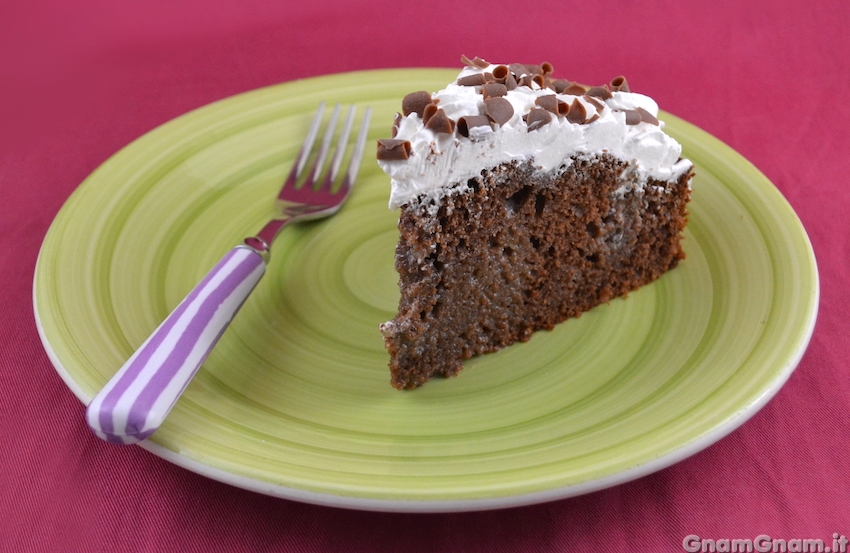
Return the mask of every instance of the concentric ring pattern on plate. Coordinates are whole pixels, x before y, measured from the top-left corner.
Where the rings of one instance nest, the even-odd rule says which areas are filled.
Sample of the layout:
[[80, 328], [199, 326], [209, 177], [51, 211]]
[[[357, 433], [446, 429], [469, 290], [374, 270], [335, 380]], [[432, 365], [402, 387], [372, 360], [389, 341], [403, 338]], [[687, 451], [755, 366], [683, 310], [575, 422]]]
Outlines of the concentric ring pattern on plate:
[[[357, 508], [424, 511], [494, 508], [564, 497], [612, 485], [659, 469], [703, 448], [736, 428], [773, 396], [800, 360], [814, 325], [818, 292], [816, 265], [808, 239], [795, 214], [767, 179], [727, 146], [678, 118], [662, 113], [670, 133], [680, 140], [697, 170], [685, 244], [688, 259], [656, 283], [498, 353], [470, 360], [457, 378], [434, 381], [411, 393], [392, 389], [378, 324], [393, 317], [398, 297], [393, 261], [397, 213], [387, 210], [389, 181], [367, 154], [356, 189], [343, 210], [330, 220], [287, 229], [276, 241], [269, 271], [162, 427], [143, 447], [187, 468], [242, 487], [293, 499]], [[50, 357], [71, 389], [86, 403], [222, 254], [273, 214], [273, 199], [319, 100], [350, 102], [374, 107], [372, 140], [385, 136], [402, 96], [411, 90], [439, 88], [455, 76], [455, 70], [393, 70], [342, 74], [288, 83], [243, 94], [191, 112], [145, 135], [108, 160], [83, 183], [59, 213], [44, 242], [37, 267], [34, 292], [39, 328]]]

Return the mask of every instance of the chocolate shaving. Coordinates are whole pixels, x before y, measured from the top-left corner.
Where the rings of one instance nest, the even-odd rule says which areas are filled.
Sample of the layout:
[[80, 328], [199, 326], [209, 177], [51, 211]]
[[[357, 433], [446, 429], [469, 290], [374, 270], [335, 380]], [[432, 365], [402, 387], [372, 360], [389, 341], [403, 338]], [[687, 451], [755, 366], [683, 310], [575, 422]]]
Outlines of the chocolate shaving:
[[601, 112], [604, 108], [604, 104], [589, 94], [585, 94], [584, 97], [585, 100], [596, 108], [597, 112]]
[[641, 107], [635, 108], [640, 117], [642, 122], [644, 122], [658, 126], [660, 125], [658, 119], [649, 112]]
[[489, 98], [505, 96], [507, 93], [507, 88], [504, 84], [498, 83], [486, 83], [481, 88], [481, 93], [485, 99]]
[[589, 96], [594, 96], [605, 100], [613, 98], [613, 96], [608, 88], [604, 86], [593, 86], [587, 90], [586, 94]]
[[495, 123], [501, 126], [511, 119], [514, 113], [513, 107], [509, 101], [502, 97], [492, 97], [484, 100], [484, 110], [486, 115]]
[[493, 69], [492, 73], [493, 77], [497, 82], [504, 83], [509, 75], [510, 75], [510, 71], [508, 67], [504, 65], [499, 65]]
[[550, 87], [557, 93], [563, 93], [569, 85], [574, 84], [564, 79], [554, 79], [550, 81]]
[[599, 113], [595, 113], [594, 115], [584, 121], [582, 124], [589, 124], [595, 121], [600, 117]]
[[423, 124], [427, 125], [428, 122], [431, 117], [436, 114], [439, 109], [436, 103], [433, 102], [424, 107], [423, 114], [422, 113]]
[[416, 91], [405, 96], [402, 101], [402, 110], [405, 117], [411, 113], [417, 113], [418, 117], [423, 117], [425, 107], [433, 101], [430, 93], [426, 91]]
[[558, 115], [563, 117], [567, 116], [570, 109], [570, 107], [566, 102], [559, 100], [558, 103], [557, 109], [557, 113]]
[[539, 88], [546, 88], [546, 81], [545, 77], [541, 74], [537, 74], [532, 77], [532, 82], [537, 84]]
[[468, 75], [457, 80], [457, 84], [463, 86], [474, 86], [483, 85], [486, 81], [485, 74], [481, 73], [476, 74]]
[[469, 116], [460, 117], [457, 123], [457, 129], [459, 134], [468, 138], [470, 129], [478, 127], [490, 127], [490, 120], [487, 116], [481, 115]]
[[535, 105], [557, 114], [558, 106], [558, 100], [555, 94], [549, 94], [551, 95], [540, 96], [535, 99]]
[[522, 76], [523, 76], [529, 73], [525, 65], [516, 63], [509, 65], [509, 69], [514, 75], [516, 80], [519, 82]]
[[627, 110], [629, 109], [621, 110], [616, 110], [625, 114], [625, 121], [627, 125], [638, 125], [641, 121], [641, 117], [640, 113], [635, 110]]
[[424, 126], [436, 133], [452, 134], [455, 129], [455, 122], [446, 115], [445, 111], [441, 109], [437, 109], [435, 113], [429, 117]]
[[536, 75], [541, 75], [544, 73], [543, 72], [540, 65], [530, 64], [525, 64], [526, 69], [528, 73], [529, 74], [533, 76]]
[[586, 119], [587, 114], [586, 109], [582, 103], [578, 99], [574, 99], [572, 103], [569, 107], [569, 111], [567, 114], [567, 120], [571, 123], [583, 124]]
[[560, 116], [564, 116], [568, 114], [569, 110], [568, 104], [558, 99], [554, 93], [549, 95], [541, 96], [535, 100], [535, 104], [550, 112]]
[[481, 58], [476, 56], [472, 61], [466, 56], [462, 54], [461, 60], [464, 64], [471, 67], [480, 68], [487, 68], [490, 64]]
[[582, 86], [576, 83], [571, 83], [563, 92], [563, 94], [573, 95], [577, 96], [581, 96], [586, 93], [586, 89]]
[[551, 122], [552, 118], [550, 112], [542, 108], [532, 108], [525, 117], [528, 132], [533, 131]]
[[512, 73], [508, 73], [504, 83], [508, 91], [515, 89], [518, 85], [517, 81]]
[[554, 69], [551, 63], [547, 62], [543, 62], [540, 66], [541, 71], [544, 76], [547, 76], [553, 73]]
[[611, 80], [610, 85], [611, 90], [621, 92], [630, 92], [628, 84], [624, 76], [618, 76]]
[[377, 159], [385, 161], [402, 160], [408, 159], [411, 149], [411, 144], [408, 140], [388, 139], [379, 139], [377, 142]]

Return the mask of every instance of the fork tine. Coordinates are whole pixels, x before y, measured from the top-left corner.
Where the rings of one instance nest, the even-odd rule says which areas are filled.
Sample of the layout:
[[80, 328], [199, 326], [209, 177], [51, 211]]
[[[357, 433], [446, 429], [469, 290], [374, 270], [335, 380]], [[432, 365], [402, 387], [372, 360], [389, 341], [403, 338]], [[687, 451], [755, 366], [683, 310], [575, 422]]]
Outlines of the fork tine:
[[328, 122], [323, 139], [312, 169], [302, 187], [308, 189], [312, 189], [319, 176], [330, 148], [338, 118], [340, 109], [340, 105], [336, 104]]
[[349, 109], [347, 117], [337, 143], [335, 154], [331, 164], [326, 174], [320, 189], [325, 189], [332, 192], [334, 182], [336, 181], [348, 142], [349, 137], [353, 124], [356, 108], [352, 104]]
[[318, 107], [307, 134], [285, 183], [285, 187], [290, 187], [294, 185], [302, 173], [315, 141], [317, 137], [325, 107], [325, 102], [321, 102]]
[[358, 173], [363, 156], [367, 139], [371, 116], [372, 111], [370, 107], [366, 107], [356, 143], [350, 159], [348, 170], [338, 191], [345, 194], [351, 188]]

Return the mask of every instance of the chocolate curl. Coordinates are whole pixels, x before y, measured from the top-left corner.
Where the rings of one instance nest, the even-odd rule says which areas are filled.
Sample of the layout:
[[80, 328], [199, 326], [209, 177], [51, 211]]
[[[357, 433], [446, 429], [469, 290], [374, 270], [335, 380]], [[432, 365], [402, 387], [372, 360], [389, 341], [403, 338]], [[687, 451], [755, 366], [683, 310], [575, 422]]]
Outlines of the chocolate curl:
[[585, 94], [584, 97], [585, 100], [596, 108], [597, 112], [601, 112], [604, 108], [604, 104], [589, 94]]
[[573, 95], [577, 96], [581, 96], [586, 93], [586, 89], [582, 86], [576, 83], [571, 83], [563, 92], [563, 94]]
[[518, 84], [513, 74], [512, 73], [508, 73], [505, 80], [505, 84], [506, 88], [508, 91], [513, 90], [518, 86]]
[[425, 127], [436, 133], [441, 133], [450, 134], [454, 133], [455, 127], [456, 125], [454, 121], [447, 116], [444, 110], [438, 109], [428, 120], [425, 124]]
[[557, 114], [560, 116], [565, 117], [569, 114], [570, 107], [566, 102], [559, 100], [558, 103], [557, 110]]
[[587, 90], [586, 95], [591, 96], [597, 97], [603, 100], [611, 99], [613, 96], [608, 88], [604, 86], [594, 86]]
[[423, 117], [425, 107], [432, 102], [431, 94], [426, 91], [416, 91], [405, 96], [402, 101], [402, 109], [404, 116], [408, 116], [411, 113], [417, 113], [418, 117]]
[[610, 85], [611, 90], [619, 92], [630, 92], [628, 84], [624, 76], [618, 76], [611, 80]]
[[546, 81], [545, 77], [541, 74], [537, 74], [532, 77], [532, 82], [537, 84], [539, 88], [546, 88]]
[[551, 88], [557, 93], [563, 93], [569, 86], [574, 84], [564, 79], [554, 79], [550, 81]]
[[457, 84], [463, 86], [474, 86], [483, 85], [486, 81], [485, 74], [481, 73], [476, 74], [468, 75], [457, 80]]
[[551, 112], [557, 113], [557, 109], [558, 99], [553, 93], [549, 95], [542, 96], [535, 98], [535, 105], [545, 109]]
[[484, 99], [484, 110], [486, 115], [495, 123], [501, 126], [511, 119], [514, 113], [513, 107], [509, 101], [502, 97], [496, 97], [492, 98]]
[[525, 65], [516, 63], [509, 65], [509, 69], [513, 74], [518, 83], [524, 75], [528, 74], [528, 71]]
[[498, 83], [487, 83], [481, 87], [481, 93], [485, 99], [489, 98], [506, 96], [507, 92], [507, 88], [504, 84]]
[[385, 161], [404, 160], [408, 159], [411, 151], [411, 144], [408, 140], [388, 139], [379, 139], [377, 142], [377, 159]]
[[427, 125], [428, 122], [432, 116], [436, 114], [439, 109], [436, 103], [433, 102], [424, 107], [423, 114], [422, 113], [423, 124]]
[[468, 138], [470, 129], [478, 127], [490, 127], [490, 120], [487, 116], [481, 115], [476, 116], [468, 116], [460, 117], [457, 123], [457, 129], [459, 134]]
[[566, 116], [568, 121], [571, 123], [582, 124], [586, 120], [587, 116], [586, 108], [584, 106], [578, 99], [574, 99], [572, 103], [569, 107], [569, 111]]
[[510, 71], [508, 67], [504, 65], [500, 65], [493, 69], [492, 75], [496, 82], [499, 82], [504, 84], [507, 78], [510, 73]]
[[529, 64], [525, 64], [526, 69], [528, 73], [529, 74], [533, 76], [536, 75], [541, 75], [544, 73], [543, 72], [540, 65]]
[[547, 62], [543, 62], [540, 67], [542, 74], [545, 76], [551, 75], [553, 73], [554, 69], [551, 63]]
[[527, 130], [530, 132], [535, 130], [551, 122], [552, 116], [548, 110], [541, 108], [532, 108], [526, 116], [525, 119], [527, 126]]
[[540, 96], [535, 100], [535, 104], [550, 112], [560, 116], [566, 116], [569, 111], [569, 107], [565, 102], [558, 100], [555, 94]]
[[461, 57], [461, 62], [470, 67], [479, 68], [487, 68], [490, 64], [481, 58], [476, 56], [472, 61], [467, 56], [463, 55]]
[[589, 124], [595, 121], [600, 117], [599, 113], [595, 113], [594, 115], [584, 121], [583, 124]]
[[658, 119], [649, 112], [642, 107], [638, 107], [636, 110], [640, 117], [642, 122], [644, 122], [658, 126], [660, 125]]
[[614, 111], [621, 112], [625, 114], [625, 121], [627, 125], [638, 125], [641, 121], [641, 117], [640, 113], [635, 110], [621, 110], [619, 109]]

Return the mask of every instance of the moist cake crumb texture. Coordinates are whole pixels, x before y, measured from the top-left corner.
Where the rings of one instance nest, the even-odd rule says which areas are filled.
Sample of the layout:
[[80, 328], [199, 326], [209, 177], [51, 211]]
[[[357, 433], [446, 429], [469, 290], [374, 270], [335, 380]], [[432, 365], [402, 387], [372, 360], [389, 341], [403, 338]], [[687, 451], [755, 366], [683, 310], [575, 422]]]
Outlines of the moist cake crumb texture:
[[[584, 146], [575, 147], [549, 168], [538, 162], [552, 146], [517, 136], [533, 150], [458, 162], [476, 168], [459, 179], [432, 170], [429, 182], [417, 184], [418, 193], [401, 197], [396, 265], [401, 295], [397, 317], [380, 326], [390, 358], [391, 385], [399, 389], [416, 388], [435, 376], [453, 376], [461, 370], [465, 359], [529, 339], [535, 331], [545, 329], [657, 279], [684, 258], [680, 235], [686, 224], [692, 165], [677, 154], [665, 167], [642, 168], [640, 160], [617, 157], [618, 146], [590, 151]], [[410, 185], [395, 179], [413, 164], [440, 166], [440, 156], [473, 155], [490, 141], [495, 148], [499, 132], [538, 133], [541, 128], [560, 125], [569, 137], [577, 135], [572, 127], [590, 126], [599, 120], [608, 125], [644, 127], [650, 136], [662, 127], [654, 103], [618, 96], [631, 95], [622, 76], [604, 86], [587, 89], [569, 81], [551, 79], [552, 66], [499, 65], [464, 58], [467, 67], [448, 89], [461, 88], [474, 100], [456, 120], [441, 109], [440, 93], [414, 92], [403, 99], [402, 110], [393, 123], [393, 138], [378, 141], [378, 162], [393, 178], [393, 187]], [[617, 141], [629, 133], [627, 129], [605, 129]], [[508, 100], [509, 87], [529, 97]], [[630, 105], [636, 109], [613, 108], [609, 105]], [[542, 141], [551, 140], [552, 135], [539, 134]], [[511, 122], [522, 129], [507, 129]], [[420, 142], [431, 142], [424, 151]]]

